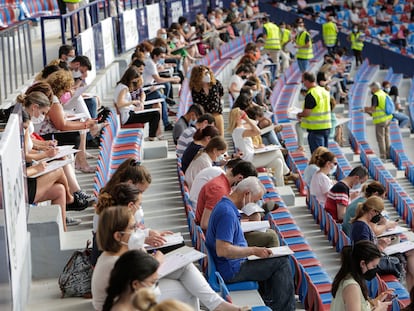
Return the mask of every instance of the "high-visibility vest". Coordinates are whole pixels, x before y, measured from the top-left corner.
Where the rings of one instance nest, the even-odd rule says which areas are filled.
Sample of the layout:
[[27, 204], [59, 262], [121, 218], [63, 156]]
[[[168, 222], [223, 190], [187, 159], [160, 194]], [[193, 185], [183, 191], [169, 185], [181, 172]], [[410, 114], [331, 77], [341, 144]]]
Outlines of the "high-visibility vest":
[[356, 33], [356, 35], [353, 31], [350, 36], [351, 44], [351, 49], [354, 50], [362, 51], [363, 47], [364, 47], [364, 43], [361, 41], [359, 39], [362, 34], [361, 32]]
[[329, 92], [325, 89], [319, 86], [315, 86], [308, 91], [314, 98], [316, 102], [316, 106], [312, 109], [310, 115], [301, 119], [301, 127], [307, 129], [314, 130], [318, 130], [329, 129], [332, 127], [331, 120], [330, 97]]
[[335, 24], [331, 21], [322, 25], [323, 40], [324, 40], [325, 45], [330, 47], [335, 45], [337, 41], [337, 29]]
[[290, 32], [290, 30], [285, 28], [286, 29], [280, 29], [281, 37], [280, 35], [281, 39], [281, 46], [282, 46], [290, 41], [291, 30]]
[[[305, 59], [303, 60], [311, 59], [314, 57], [313, 53], [312, 40], [308, 32], [304, 31], [302, 32], [296, 36], [296, 43], [298, 47], [297, 53], [296, 54], [296, 58], [299, 59]], [[309, 40], [310, 46], [308, 47], [302, 47], [307, 43], [305, 42], [306, 36], [309, 36]]]
[[378, 104], [375, 108], [374, 112], [372, 114], [373, 120], [373, 124], [376, 124], [385, 122], [392, 119], [393, 118], [392, 114], [388, 116], [385, 112], [385, 108], [386, 98], [387, 94], [382, 90], [379, 90], [373, 94], [378, 97]]
[[266, 31], [266, 41], [264, 47], [265, 49], [276, 50], [280, 50], [280, 31], [278, 26], [273, 23], [269, 22], [263, 25]]

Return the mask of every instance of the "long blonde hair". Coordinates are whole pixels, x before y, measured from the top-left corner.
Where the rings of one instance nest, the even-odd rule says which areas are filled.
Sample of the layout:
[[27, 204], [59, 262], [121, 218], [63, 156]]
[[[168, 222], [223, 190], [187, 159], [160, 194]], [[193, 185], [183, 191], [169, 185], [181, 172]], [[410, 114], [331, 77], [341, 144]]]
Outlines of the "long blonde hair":
[[381, 212], [384, 210], [384, 203], [382, 199], [381, 198], [376, 196], [373, 196], [368, 198], [365, 202], [361, 203], [359, 203], [357, 208], [356, 210], [355, 217], [351, 219], [351, 223], [353, 223], [358, 219], [365, 215], [367, 213], [372, 209], [376, 211]]
[[240, 108], [236, 107], [231, 110], [229, 114], [229, 119], [227, 131], [230, 133], [232, 133], [235, 128], [236, 128], [238, 124], [237, 124], [242, 110]]

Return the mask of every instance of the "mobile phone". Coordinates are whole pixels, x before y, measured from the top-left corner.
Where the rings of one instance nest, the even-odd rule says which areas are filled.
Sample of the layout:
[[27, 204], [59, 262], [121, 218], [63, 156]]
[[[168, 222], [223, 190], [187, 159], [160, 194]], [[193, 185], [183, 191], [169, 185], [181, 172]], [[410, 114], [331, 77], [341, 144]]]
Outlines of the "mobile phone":
[[396, 299], [398, 296], [398, 294], [394, 294], [390, 296], [392, 297], [389, 298], [389, 301]]
[[401, 219], [397, 218], [396, 217], [395, 222], [397, 222]]

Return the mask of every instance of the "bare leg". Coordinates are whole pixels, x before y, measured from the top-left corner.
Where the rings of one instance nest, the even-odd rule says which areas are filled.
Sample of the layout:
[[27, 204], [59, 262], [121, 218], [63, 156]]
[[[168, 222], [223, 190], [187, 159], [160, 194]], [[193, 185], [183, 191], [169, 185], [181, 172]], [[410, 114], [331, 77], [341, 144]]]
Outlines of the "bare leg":
[[86, 159], [86, 131], [80, 131], [80, 137], [79, 150], [81, 151], [76, 154], [75, 163], [75, 168], [80, 170], [85, 173], [91, 173], [95, 170], [94, 169], [90, 167]]
[[63, 166], [64, 173], [67, 179], [68, 184], [69, 188], [69, 193], [71, 193], [71, 194], [79, 190], [80, 190], [80, 186], [76, 178], [75, 172], [73, 166], [70, 164]]
[[406, 279], [406, 286], [409, 293], [410, 291], [414, 285], [414, 251], [410, 251], [405, 253], [407, 257]]
[[[74, 34], [77, 35], [79, 34], [78, 21], [78, 19], [77, 14], [74, 14], [72, 18], [74, 26]], [[79, 4], [77, 3], [66, 3], [68, 11], [71, 12], [79, 8]]]
[[224, 137], [224, 124], [223, 115], [218, 113], [213, 113], [213, 115], [215, 119], [215, 125], [216, 127], [219, 131], [221, 136]]

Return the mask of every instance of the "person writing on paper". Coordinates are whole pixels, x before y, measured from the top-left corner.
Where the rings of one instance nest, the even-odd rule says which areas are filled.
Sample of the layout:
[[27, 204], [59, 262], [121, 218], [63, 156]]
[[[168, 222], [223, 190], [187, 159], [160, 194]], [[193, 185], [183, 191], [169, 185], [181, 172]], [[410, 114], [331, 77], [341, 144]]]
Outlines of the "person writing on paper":
[[[372, 196], [363, 203], [359, 203], [356, 212], [355, 217], [351, 219], [351, 239], [353, 243], [363, 240], [368, 240], [378, 245], [378, 248], [382, 251], [391, 244], [391, 239], [388, 237], [377, 238], [373, 228], [381, 220], [384, 209], [384, 202], [380, 197]], [[378, 274], [390, 274], [388, 261], [391, 261], [398, 269], [393, 272], [399, 277], [403, 277], [403, 269], [400, 268], [402, 263], [400, 261], [398, 257], [390, 256], [383, 256], [381, 259]], [[414, 269], [414, 250], [412, 250], [404, 253], [405, 259], [407, 263], [406, 268], [406, 284], [408, 291], [414, 286], [414, 279], [413, 275]]]
[[135, 66], [129, 66], [121, 78], [118, 82], [114, 92], [114, 102], [120, 113], [122, 124], [141, 123], [149, 123], [149, 140], [151, 141], [156, 140], [157, 136], [160, 136], [160, 127], [159, 129], [160, 113], [158, 110], [146, 111], [144, 110], [145, 98], [145, 93], [141, 91], [141, 98], [136, 100], [132, 100], [130, 92], [134, 90], [140, 89], [142, 90], [143, 80], [141, 75]]
[[170, 299], [166, 301], [158, 302], [159, 294], [159, 277], [157, 271], [160, 264], [154, 257], [140, 250], [131, 250], [122, 255], [116, 262], [111, 272], [107, 291], [107, 295], [102, 311], [109, 311], [134, 310], [148, 311], [165, 310], [162, 308], [168, 308], [168, 310], [185, 311], [190, 311], [195, 310], [188, 305], [176, 300]]
[[334, 220], [338, 222], [342, 222], [344, 216], [349, 203], [351, 201], [358, 196], [360, 191], [361, 185], [367, 181], [368, 177], [368, 170], [364, 166], [360, 165], [352, 169], [348, 176], [347, 176], [338, 182], [329, 190], [325, 204], [325, 208], [327, 212], [331, 214]]
[[[295, 310], [295, 302], [294, 287], [291, 269], [288, 257], [269, 257], [273, 254], [271, 249], [262, 247], [249, 247], [243, 234], [240, 223], [240, 211], [245, 204], [258, 201], [266, 191], [260, 180], [256, 177], [247, 177], [238, 184], [230, 195], [221, 199], [214, 208], [211, 214], [206, 235], [206, 244], [209, 251], [218, 271], [227, 283], [246, 281], [256, 281], [261, 282], [265, 289], [264, 301], [273, 310], [284, 310], [286, 311]], [[247, 257], [252, 255], [267, 259], [263, 260], [247, 260]]]
[[[205, 231], [207, 230], [211, 214], [214, 208], [221, 198], [230, 194], [233, 187], [242, 180], [250, 176], [257, 176], [256, 168], [249, 162], [241, 160], [231, 169], [227, 169], [225, 173], [223, 173], [207, 182], [201, 189], [197, 202], [195, 220], [197, 224], [200, 224], [201, 228]], [[275, 231], [271, 229], [267, 229], [266, 232], [255, 231], [245, 232], [244, 236], [249, 246], [272, 247], [279, 246], [279, 240]], [[255, 203], [247, 203], [243, 206], [242, 210], [248, 221], [260, 221], [262, 217], [261, 213], [265, 211]]]
[[[356, 210], [359, 203], [365, 202], [369, 197], [374, 196], [379, 197], [384, 200], [386, 196], [386, 189], [382, 184], [377, 181], [372, 182], [364, 185], [361, 191], [360, 196], [352, 201], [347, 208], [342, 225], [342, 229], [350, 238], [351, 234], [351, 219], [355, 217]], [[380, 235], [382, 233], [386, 230], [392, 229], [397, 226], [397, 221], [391, 221], [386, 219], [386, 217], [381, 217], [381, 220], [376, 224], [372, 228], [376, 235]]]
[[[119, 257], [126, 253], [129, 250], [138, 250], [143, 248], [144, 244], [144, 235], [141, 230], [137, 229], [137, 224], [130, 208], [126, 206], [112, 206], [104, 210], [99, 217], [99, 222], [97, 234], [97, 242], [103, 252], [99, 258], [93, 272], [91, 287], [93, 296], [92, 303], [95, 309], [99, 311], [102, 310], [107, 296], [106, 288], [108, 288], [111, 271]], [[188, 264], [165, 277], [159, 280], [159, 288], [161, 292], [160, 301], [167, 299], [174, 298], [193, 306], [198, 304], [198, 299], [210, 310], [239, 311], [240, 307], [226, 302], [216, 293], [212, 290], [200, 271], [192, 264]], [[153, 256], [158, 261], [163, 262], [163, 254], [158, 251]]]
[[[34, 123], [38, 124], [41, 119], [46, 115], [47, 115], [50, 109], [50, 102], [48, 97], [43, 93], [39, 91], [36, 91], [37, 87], [30, 87], [27, 95], [19, 95], [15, 101], [22, 103], [25, 112], [29, 114], [31, 121], [27, 124], [29, 137], [27, 142], [25, 156], [26, 154], [26, 162], [39, 161], [49, 157], [53, 157], [58, 153], [58, 149], [56, 147], [57, 142], [53, 139], [48, 141], [41, 141], [37, 139], [33, 139], [32, 136], [34, 133]], [[86, 208], [91, 201], [93, 201], [93, 197], [82, 191], [76, 177], [72, 164], [68, 164], [63, 167], [65, 175], [67, 179], [69, 187], [69, 191], [75, 198], [76, 204], [69, 205], [67, 210], [82, 210]], [[36, 84], [41, 87], [44, 83], [40, 82]]]
[[191, 162], [187, 169], [185, 173], [185, 180], [190, 190], [193, 182], [196, 176], [202, 169], [213, 166], [213, 162], [220, 162], [223, 160], [225, 164], [225, 159], [224, 155], [227, 151], [227, 144], [222, 136], [217, 136], [212, 138], [203, 150], [198, 152], [198, 153]]
[[[313, 174], [310, 183], [309, 187], [309, 191], [310, 195], [314, 195], [317, 199], [320, 204], [325, 205], [328, 193], [334, 184], [332, 180], [327, 176], [330, 174], [335, 174], [337, 170], [337, 160], [334, 154], [330, 151], [326, 151], [318, 155], [316, 159], [316, 165], [320, 170]], [[315, 153], [317, 149], [316, 148]]]
[[372, 310], [379, 311], [386, 311], [391, 303], [391, 301], [384, 301], [392, 292], [388, 290], [379, 294], [375, 299], [370, 299], [366, 282], [375, 278], [377, 271], [377, 267], [380, 261], [381, 253], [375, 244], [369, 241], [360, 241], [351, 246], [344, 246], [341, 253], [341, 266], [333, 281], [332, 288], [332, 293], [333, 299], [331, 303], [331, 311], [344, 311], [349, 310], [368, 311]]
[[267, 167], [273, 170], [274, 177], [276, 186], [284, 186], [284, 176], [294, 180], [298, 178], [297, 174], [292, 173], [286, 164], [282, 152], [278, 149], [274, 149], [260, 153], [256, 153], [257, 148], [253, 145], [252, 137], [260, 135], [260, 131], [255, 121], [250, 119], [244, 111], [242, 111], [238, 108], [235, 108], [230, 111], [228, 131], [232, 134], [233, 141], [236, 149], [243, 154], [241, 158], [246, 161], [250, 161], [257, 167]]
[[311, 180], [315, 173], [319, 171], [320, 169], [316, 163], [319, 156], [324, 153], [328, 151], [329, 151], [326, 147], [320, 146], [313, 152], [309, 161], [308, 165], [305, 169], [303, 176], [303, 178], [309, 188], [310, 186]]

